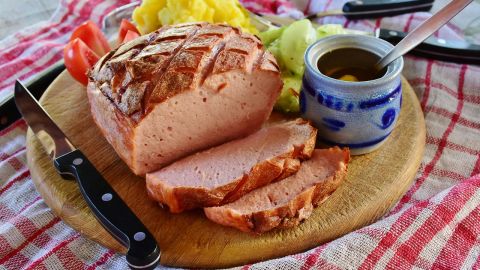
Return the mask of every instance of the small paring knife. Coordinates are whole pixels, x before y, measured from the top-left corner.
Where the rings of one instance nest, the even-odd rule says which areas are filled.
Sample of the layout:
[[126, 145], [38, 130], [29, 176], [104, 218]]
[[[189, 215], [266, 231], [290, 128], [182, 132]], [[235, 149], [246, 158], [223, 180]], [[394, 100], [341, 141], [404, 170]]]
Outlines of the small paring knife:
[[75, 178], [79, 186], [82, 195], [99, 222], [123, 245], [128, 248], [126, 259], [130, 269], [154, 269], [159, 262], [160, 256], [160, 250], [154, 237], [89, 161], [80, 150], [76, 149], [47, 113], [23, 84], [17, 80], [15, 86], [14, 96], [15, 102], [20, 112], [51, 158], [58, 173], [65, 179]]

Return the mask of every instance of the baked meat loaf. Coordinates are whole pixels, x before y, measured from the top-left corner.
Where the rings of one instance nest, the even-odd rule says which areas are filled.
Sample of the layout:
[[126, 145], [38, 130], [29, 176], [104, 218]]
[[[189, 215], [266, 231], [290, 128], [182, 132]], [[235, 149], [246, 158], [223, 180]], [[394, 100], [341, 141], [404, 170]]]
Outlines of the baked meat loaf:
[[94, 121], [108, 141], [136, 175], [144, 175], [148, 172], [156, 170], [184, 156], [237, 138], [244, 137], [258, 130], [269, 116], [282, 87], [279, 69], [273, 56], [265, 50], [258, 38], [227, 25], [202, 23], [191, 23], [172, 26], [166, 26], [152, 33], [138, 38], [120, 46], [99, 60], [89, 73], [88, 96]]

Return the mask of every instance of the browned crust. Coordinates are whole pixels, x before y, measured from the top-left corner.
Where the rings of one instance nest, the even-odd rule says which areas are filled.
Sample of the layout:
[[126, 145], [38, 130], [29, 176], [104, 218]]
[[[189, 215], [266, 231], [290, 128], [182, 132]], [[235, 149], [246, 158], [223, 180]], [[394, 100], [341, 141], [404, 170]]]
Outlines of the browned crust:
[[[87, 86], [87, 95], [90, 102], [90, 108], [92, 117], [102, 134], [115, 150], [121, 159], [127, 164], [131, 166], [131, 156], [133, 152], [133, 144], [131, 138], [134, 138], [134, 127], [135, 123], [128, 118], [125, 117], [120, 111], [112, 109], [108, 98], [102, 95], [98, 95], [97, 89], [96, 89], [94, 84], [90, 82]], [[137, 173], [136, 169], [132, 167], [131, 168], [133, 172]]]
[[341, 184], [347, 173], [347, 165], [350, 158], [350, 154], [348, 149], [343, 149], [344, 161], [345, 166], [341, 167], [334, 175], [303, 191], [292, 200], [285, 204], [273, 209], [246, 214], [242, 214], [232, 211], [228, 208], [222, 207], [205, 208], [204, 210], [207, 217], [213, 221], [220, 224], [234, 227], [242, 231], [252, 233], [259, 234], [277, 228], [288, 228], [296, 226], [311, 215], [313, 209], [326, 200]]
[[291, 151], [257, 164], [246, 174], [242, 178], [231, 181], [229, 184], [212, 189], [208, 189], [201, 187], [173, 187], [162, 181], [158, 181], [154, 184], [148, 180], [149, 174], [147, 174], [147, 188], [149, 196], [160, 203], [168, 206], [171, 212], [176, 213], [195, 208], [215, 206], [222, 205], [236, 200], [245, 194], [254, 189], [285, 178], [297, 172], [300, 167], [300, 160], [305, 160], [310, 158], [313, 152], [316, 140], [317, 131], [308, 121], [301, 119], [296, 119], [298, 125], [308, 125], [310, 132], [308, 139], [302, 145], [295, 145]]
[[138, 121], [151, 111], [155, 105], [182, 92], [201, 86], [208, 76], [233, 70], [243, 70], [249, 73], [255, 70], [260, 70], [279, 74], [279, 69], [274, 58], [270, 53], [265, 51], [259, 39], [252, 35], [242, 32], [238, 29], [224, 24], [194, 23], [189, 23], [170, 26], [165, 26], [155, 32], [138, 38], [122, 45], [105, 56], [95, 65], [89, 73], [89, 81], [110, 100], [119, 113], [129, 116], [139, 113], [133, 120]]
[[[261, 73], [265, 72], [269, 75], [274, 76], [281, 82], [278, 66], [272, 65], [273, 56], [264, 50], [259, 40], [252, 35], [244, 34], [238, 29], [227, 25], [202, 23], [188, 23], [174, 26], [165, 26], [151, 34], [145, 35], [122, 45], [103, 56], [89, 72], [88, 96], [94, 121], [115, 150], [135, 174], [144, 176], [145, 172], [137, 162], [138, 154], [134, 150], [135, 131], [140, 122], [157, 106], [167, 99], [185, 91], [194, 89], [198, 86], [211, 87], [216, 90], [218, 85], [202, 84], [214, 74], [214, 70], [223, 72], [240, 71]], [[217, 61], [219, 53], [230, 54], [239, 54], [245, 57], [244, 65], [225, 68]], [[282, 90], [280, 85], [276, 91], [271, 95], [277, 95]], [[268, 104], [267, 108], [273, 108], [274, 98], [272, 104]], [[252, 70], [245, 70], [248, 63]]]

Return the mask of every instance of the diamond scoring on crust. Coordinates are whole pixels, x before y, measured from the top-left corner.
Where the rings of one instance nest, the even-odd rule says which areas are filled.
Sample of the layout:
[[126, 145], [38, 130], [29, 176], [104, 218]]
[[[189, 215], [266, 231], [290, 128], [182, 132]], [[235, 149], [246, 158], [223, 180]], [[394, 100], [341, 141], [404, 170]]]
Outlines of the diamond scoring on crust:
[[208, 51], [212, 49], [215, 46], [222, 40], [221, 38], [217, 36], [201, 35], [202, 36], [197, 36], [193, 38], [189, 44], [185, 44], [184, 48], [190, 50], [199, 50]]
[[237, 28], [222, 24], [194, 23], [188, 23], [174, 26], [165, 26], [154, 32], [120, 46], [100, 60], [89, 73], [90, 82], [95, 84], [98, 89], [113, 102], [124, 115], [135, 115], [148, 113], [148, 108], [181, 92], [186, 91], [202, 84], [208, 76], [239, 69], [249, 72], [254, 69], [279, 72], [278, 64], [270, 53], [265, 53], [263, 46], [259, 39], [255, 36], [243, 33]]

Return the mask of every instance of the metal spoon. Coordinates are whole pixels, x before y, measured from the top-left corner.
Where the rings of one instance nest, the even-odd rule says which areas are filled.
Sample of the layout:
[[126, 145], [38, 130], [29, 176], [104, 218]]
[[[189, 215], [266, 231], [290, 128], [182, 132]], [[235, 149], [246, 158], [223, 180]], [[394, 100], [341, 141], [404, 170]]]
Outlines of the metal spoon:
[[386, 55], [375, 64], [375, 68], [379, 71], [381, 71], [392, 62], [399, 57], [405, 54], [411, 50], [434, 33], [438, 29], [449, 21], [469, 4], [474, 0], [452, 0], [452, 1], [435, 14], [413, 30], [403, 39]]

